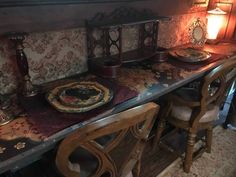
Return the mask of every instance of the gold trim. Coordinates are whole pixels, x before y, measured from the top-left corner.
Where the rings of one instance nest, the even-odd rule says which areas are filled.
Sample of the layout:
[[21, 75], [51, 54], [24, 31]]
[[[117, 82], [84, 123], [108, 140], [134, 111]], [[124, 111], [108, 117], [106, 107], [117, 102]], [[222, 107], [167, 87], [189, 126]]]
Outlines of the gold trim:
[[0, 145], [0, 154], [3, 154], [6, 149], [5, 147], [1, 147]]
[[[201, 20], [199, 19], [201, 18], [197, 18], [197, 19], [193, 21], [194, 22], [190, 25], [189, 29], [189, 33], [190, 41], [195, 47], [200, 47], [204, 45], [207, 39], [206, 38], [207, 33], [206, 28], [206, 27], [205, 23]], [[197, 28], [199, 33], [199, 29], [200, 29], [202, 33], [199, 39], [195, 36], [200, 34], [196, 34], [195, 35]]]
[[18, 142], [15, 146], [14, 144], [14, 148], [16, 148], [18, 150], [24, 149], [26, 144], [25, 142]]
[[6, 125], [8, 123], [14, 119], [15, 118], [11, 115], [5, 110], [0, 109], [0, 126]]
[[[113, 91], [100, 84], [96, 82], [86, 81], [82, 82], [74, 82], [64, 85], [57, 87], [50, 91], [46, 96], [46, 98], [51, 105], [56, 109], [61, 112], [73, 113], [77, 113], [86, 112], [101, 106], [109, 102], [113, 97]], [[60, 101], [58, 97], [59, 96], [58, 94], [62, 91], [60, 90], [66, 88], [70, 87], [74, 87], [77, 85], [88, 85], [96, 87], [104, 93], [103, 99], [100, 101], [94, 104], [83, 107], [70, 106], [62, 104]]]

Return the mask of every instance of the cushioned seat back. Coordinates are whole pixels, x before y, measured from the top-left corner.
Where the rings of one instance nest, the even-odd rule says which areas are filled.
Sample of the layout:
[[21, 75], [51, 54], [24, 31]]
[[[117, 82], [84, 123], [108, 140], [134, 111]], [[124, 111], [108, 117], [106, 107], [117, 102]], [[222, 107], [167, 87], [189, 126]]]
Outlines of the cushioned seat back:
[[125, 177], [134, 167], [140, 159], [144, 146], [146, 140], [149, 134], [153, 124], [155, 116], [159, 110], [159, 106], [154, 103], [148, 103], [108, 117], [99, 120], [89, 124], [73, 133], [63, 140], [59, 147], [56, 158], [56, 164], [58, 169], [65, 177], [83, 176], [120, 176]]

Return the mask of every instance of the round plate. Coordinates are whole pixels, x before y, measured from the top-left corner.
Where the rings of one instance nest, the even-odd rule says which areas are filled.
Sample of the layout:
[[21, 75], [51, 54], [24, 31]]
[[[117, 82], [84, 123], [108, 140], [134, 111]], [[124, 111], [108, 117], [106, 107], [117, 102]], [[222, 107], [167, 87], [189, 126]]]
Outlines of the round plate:
[[85, 84], [78, 84], [70, 85], [70, 87], [64, 88], [61, 89], [58, 94], [59, 98], [59, 101], [63, 104], [69, 106], [80, 107], [84, 107], [92, 105], [97, 103], [103, 99], [104, 95], [104, 90], [97, 85], [87, 83]]
[[212, 55], [208, 52], [195, 49], [189, 48], [184, 48], [180, 49], [175, 49], [170, 51], [169, 54], [179, 60], [186, 62], [197, 62], [204, 61], [210, 58], [211, 56]]
[[74, 82], [61, 86], [57, 87], [50, 91], [46, 96], [46, 97], [50, 104], [60, 112], [75, 113], [85, 112], [94, 109], [103, 105], [107, 103], [111, 100], [113, 96], [113, 92], [111, 90], [96, 82]]

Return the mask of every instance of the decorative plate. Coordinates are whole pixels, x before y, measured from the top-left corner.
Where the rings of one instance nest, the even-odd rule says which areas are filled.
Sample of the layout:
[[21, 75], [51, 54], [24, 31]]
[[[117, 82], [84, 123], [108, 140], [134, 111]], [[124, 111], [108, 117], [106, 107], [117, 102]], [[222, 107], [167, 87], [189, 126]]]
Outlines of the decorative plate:
[[182, 61], [187, 62], [197, 62], [204, 61], [210, 58], [211, 56], [212, 55], [208, 52], [195, 49], [191, 48], [181, 48], [183, 49], [179, 48], [181, 49], [175, 49], [170, 51], [169, 54], [174, 57]]
[[74, 82], [61, 86], [57, 87], [50, 91], [46, 96], [46, 97], [50, 104], [60, 112], [75, 113], [85, 112], [94, 109], [107, 103], [111, 100], [113, 96], [113, 92], [111, 90], [96, 82]]

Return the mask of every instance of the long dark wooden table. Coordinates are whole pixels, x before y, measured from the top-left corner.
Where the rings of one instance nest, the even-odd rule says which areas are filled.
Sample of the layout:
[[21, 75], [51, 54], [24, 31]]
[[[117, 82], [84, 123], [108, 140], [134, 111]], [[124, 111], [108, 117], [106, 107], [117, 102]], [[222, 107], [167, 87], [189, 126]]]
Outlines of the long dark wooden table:
[[[25, 123], [29, 119], [33, 120], [33, 117], [27, 117], [35, 114], [28, 114], [25, 116], [18, 118], [9, 124], [0, 127], [0, 174], [10, 170], [15, 171], [39, 159], [46, 152], [52, 149], [65, 137], [72, 132], [94, 121], [144, 103], [155, 100], [164, 95], [174, 90], [203, 76], [207, 72], [221, 63], [226, 62], [230, 58], [236, 58], [235, 52], [236, 50], [236, 45], [228, 45], [225, 44], [212, 47], [206, 45], [203, 49], [220, 55], [214, 55], [218, 60], [215, 60], [194, 64], [180, 62], [170, 58], [167, 62], [159, 63], [152, 60], [146, 60], [142, 62], [129, 64], [122, 66], [120, 74], [116, 79], [110, 80], [106, 80], [106, 82], [119, 85], [129, 89], [130, 93], [137, 93], [132, 98], [115, 105], [106, 106], [95, 114], [91, 111], [85, 114], [95, 115], [77, 122], [46, 136], [40, 136], [45, 132], [40, 132], [40, 130], [30, 132], [31, 137], [27, 131], [27, 136], [19, 136], [11, 132], [13, 128], [17, 132], [24, 131]], [[44, 90], [50, 90], [56, 85], [72, 81], [79, 80], [100, 79], [88, 73], [81, 76], [76, 76], [71, 78], [53, 82], [43, 85]], [[51, 122], [52, 116], [45, 111], [43, 113], [45, 122], [52, 125], [56, 122]], [[29, 102], [33, 107], [37, 107], [42, 100], [36, 98], [33, 102]], [[40, 112], [40, 107], [34, 109]], [[44, 109], [53, 109], [52, 107], [48, 106], [49, 107]], [[78, 118], [81, 116], [78, 113]]]

